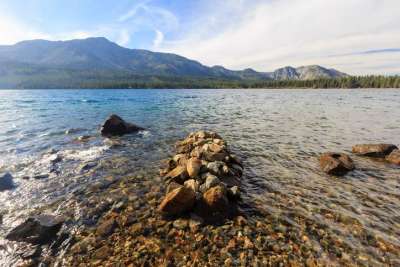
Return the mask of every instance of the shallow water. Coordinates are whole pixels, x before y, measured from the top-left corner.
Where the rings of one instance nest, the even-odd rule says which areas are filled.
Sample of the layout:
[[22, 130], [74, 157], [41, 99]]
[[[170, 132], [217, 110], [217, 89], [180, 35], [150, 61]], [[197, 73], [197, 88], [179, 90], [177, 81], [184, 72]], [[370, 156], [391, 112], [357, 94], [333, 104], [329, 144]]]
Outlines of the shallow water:
[[[244, 198], [240, 207], [249, 217], [278, 218], [294, 228], [300, 229], [313, 238], [310, 224], [319, 226], [329, 233], [329, 237], [344, 245], [353, 259], [366, 257], [371, 265], [377, 265], [388, 260], [398, 260], [400, 248], [400, 168], [383, 162], [352, 156], [358, 169], [343, 178], [328, 177], [319, 170], [317, 159], [319, 154], [326, 151], [351, 152], [351, 146], [357, 143], [391, 143], [400, 145], [400, 91], [396, 90], [370, 90], [31, 90], [0, 90], [0, 172], [8, 171], [14, 176], [15, 190], [0, 192], [1, 210], [4, 222], [0, 227], [1, 236], [36, 209], [60, 201], [66, 201], [69, 196], [108, 174], [86, 177], [78, 167], [89, 162], [95, 164], [103, 159], [121, 157], [129, 168], [126, 172], [156, 175], [161, 160], [172, 154], [174, 143], [192, 131], [203, 129], [216, 131], [228, 141], [232, 150], [244, 159], [245, 172], [243, 178]], [[111, 113], [116, 113], [128, 121], [133, 122], [148, 129], [140, 133], [121, 138], [122, 146], [112, 148], [98, 133], [99, 124]], [[83, 135], [95, 136], [87, 142], [80, 142], [75, 139]], [[54, 164], [49, 161], [55, 153], [60, 155], [62, 161]], [[49, 178], [35, 179], [31, 177], [47, 173]], [[325, 247], [321, 240], [315, 237], [315, 246]]]

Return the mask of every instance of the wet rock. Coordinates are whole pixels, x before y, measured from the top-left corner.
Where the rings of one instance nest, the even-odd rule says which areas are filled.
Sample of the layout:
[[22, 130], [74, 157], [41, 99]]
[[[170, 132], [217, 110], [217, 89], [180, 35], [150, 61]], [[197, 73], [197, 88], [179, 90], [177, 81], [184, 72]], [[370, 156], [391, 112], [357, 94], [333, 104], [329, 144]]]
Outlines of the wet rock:
[[200, 171], [202, 164], [201, 160], [197, 158], [190, 158], [187, 162], [187, 172], [190, 178], [194, 178], [197, 177]]
[[182, 186], [174, 190], [167, 194], [159, 206], [159, 210], [163, 213], [169, 215], [175, 215], [180, 214], [191, 209], [194, 205], [195, 201], [195, 192], [190, 188]]
[[177, 166], [177, 167], [165, 175], [164, 178], [167, 181], [174, 181], [179, 183], [183, 183], [184, 180], [185, 182], [187, 175], [188, 177], [187, 171], [185, 166]]
[[14, 188], [13, 176], [9, 173], [4, 173], [6, 174], [0, 174], [0, 191], [10, 190], [10, 189]]
[[101, 247], [94, 252], [93, 257], [96, 259], [102, 259], [102, 260], [106, 259], [110, 256], [111, 252], [110, 248], [106, 245], [105, 245]]
[[114, 114], [113, 114], [104, 122], [102, 126], [100, 131], [103, 136], [120, 136], [126, 134], [133, 133], [141, 130], [145, 130], [143, 128], [133, 124], [125, 122], [122, 118]]
[[332, 175], [339, 175], [337, 176], [343, 175], [350, 171], [356, 169], [352, 160], [348, 155], [341, 153], [325, 153], [321, 155], [319, 160], [320, 162], [321, 169], [326, 173]]
[[114, 230], [116, 226], [116, 222], [114, 218], [110, 218], [110, 219], [104, 221], [98, 226], [96, 230], [96, 234], [104, 237], [110, 235]]
[[86, 162], [88, 163], [83, 163], [83, 164], [79, 166], [78, 171], [79, 173], [83, 173], [88, 171], [93, 168], [97, 166], [98, 163], [96, 162]]
[[352, 147], [352, 152], [358, 155], [370, 157], [381, 158], [383, 158], [391, 153], [393, 150], [398, 149], [395, 145], [391, 144], [359, 144]]
[[184, 186], [185, 186], [192, 189], [195, 192], [199, 191], [199, 185], [197, 181], [193, 179], [192, 179], [185, 181]]
[[224, 211], [227, 209], [228, 205], [228, 200], [226, 196], [225, 188], [221, 186], [215, 186], [203, 194], [203, 200], [208, 210], [213, 211]]
[[390, 162], [391, 163], [398, 165], [400, 165], [400, 150], [398, 149], [394, 150], [386, 157], [386, 160]]
[[37, 174], [32, 177], [35, 179], [39, 179], [37, 180], [44, 179], [45, 179], [49, 177], [49, 174]]
[[63, 219], [60, 217], [49, 215], [39, 215], [39, 216], [28, 218], [26, 221], [15, 228], [8, 233], [5, 238], [9, 240], [15, 241], [24, 242], [35, 244], [44, 244], [48, 243], [56, 238], [57, 234], [61, 227], [63, 223]]

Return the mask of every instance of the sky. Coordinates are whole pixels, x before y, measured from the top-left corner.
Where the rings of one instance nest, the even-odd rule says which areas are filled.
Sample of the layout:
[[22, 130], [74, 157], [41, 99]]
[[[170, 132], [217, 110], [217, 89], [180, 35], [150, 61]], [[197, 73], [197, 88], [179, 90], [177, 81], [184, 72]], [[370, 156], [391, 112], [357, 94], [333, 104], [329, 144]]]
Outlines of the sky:
[[0, 0], [0, 45], [13, 44], [20, 41], [34, 39], [64, 40], [103, 36], [124, 47], [146, 49], [163, 52], [176, 53], [210, 66], [221, 65], [233, 69], [253, 68], [258, 71], [270, 71], [285, 66], [299, 66], [316, 64], [340, 70], [355, 75], [378, 74], [400, 74], [400, 0], [120, 0], [116, 1], [106, 0]]

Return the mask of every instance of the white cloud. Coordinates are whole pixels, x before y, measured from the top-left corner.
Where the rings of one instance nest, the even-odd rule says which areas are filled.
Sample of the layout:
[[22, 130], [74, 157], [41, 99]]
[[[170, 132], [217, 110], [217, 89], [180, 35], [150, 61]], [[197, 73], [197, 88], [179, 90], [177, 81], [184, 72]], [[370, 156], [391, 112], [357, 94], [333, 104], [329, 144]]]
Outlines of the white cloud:
[[155, 30], [156, 35], [155, 36], [154, 40], [153, 41], [153, 48], [157, 49], [160, 46], [164, 39], [164, 35], [161, 31], [157, 30]]
[[249, 9], [250, 0], [235, 1], [231, 0], [225, 5], [216, 5], [217, 11], [209, 21], [217, 19], [225, 24], [224, 28], [214, 28], [212, 23], [207, 24], [202, 21], [195, 26], [192, 34], [188, 34], [179, 40], [169, 41], [165, 40], [161, 46], [162, 51], [174, 52], [200, 61], [209, 65], [221, 64], [234, 69], [250, 67], [265, 71], [288, 65], [295, 65], [318, 64], [336, 68], [353, 74], [378, 73], [394, 73], [400, 69], [391, 63], [400, 61], [400, 54], [384, 55], [358, 55], [343, 57], [328, 57], [328, 55], [350, 53], [374, 49], [395, 48], [400, 46], [400, 17], [397, 13], [400, 9], [400, 1], [396, 0], [296, 0], [260, 1]]
[[6, 44], [10, 45], [22, 40], [33, 39], [49, 39], [50, 35], [41, 32], [29, 27], [28, 25], [25, 25], [14, 19], [1, 14], [0, 29], [0, 44]]
[[120, 45], [123, 46], [124, 46], [128, 44], [130, 40], [130, 32], [129, 34], [128, 30], [124, 29], [120, 31], [119, 36], [116, 42]]

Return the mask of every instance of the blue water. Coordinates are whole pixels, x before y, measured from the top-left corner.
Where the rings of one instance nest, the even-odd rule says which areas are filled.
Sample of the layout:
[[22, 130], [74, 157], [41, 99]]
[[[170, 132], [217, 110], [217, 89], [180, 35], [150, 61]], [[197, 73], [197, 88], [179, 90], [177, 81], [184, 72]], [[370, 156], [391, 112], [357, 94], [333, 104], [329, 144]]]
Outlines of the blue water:
[[[392, 143], [400, 146], [400, 90], [364, 90], [30, 90], [0, 90], [0, 172], [9, 171], [13, 174], [17, 187], [11, 191], [0, 192], [0, 199], [3, 204], [3, 232], [11, 227], [17, 219], [23, 219], [27, 212], [60, 198], [92, 181], [73, 179], [77, 165], [107, 157], [123, 156], [129, 160], [132, 168], [154, 174], [157, 170], [161, 160], [173, 153], [173, 144], [192, 131], [203, 129], [216, 131], [226, 139], [234, 151], [245, 160], [245, 174], [243, 180], [245, 199], [252, 205], [243, 205], [243, 209], [249, 213], [256, 209], [268, 214], [287, 216], [292, 212], [301, 213], [310, 220], [325, 224], [356, 251], [378, 258], [361, 238], [348, 235], [352, 226], [337, 225], [324, 216], [327, 212], [352, 218], [362, 230], [377, 235], [389, 244], [400, 247], [400, 168], [389, 164], [358, 157], [354, 157], [358, 170], [350, 174], [344, 179], [329, 178], [319, 170], [317, 160], [319, 154], [326, 151], [342, 151], [350, 153], [352, 145], [359, 143]], [[106, 117], [114, 112], [126, 120], [144, 127], [146, 131], [121, 138], [122, 148], [112, 149], [98, 133], [98, 129]], [[51, 173], [47, 180], [21, 179], [48, 172], [48, 153], [52, 150], [64, 158], [57, 174]], [[77, 142], [76, 138], [85, 135], [94, 136], [88, 143]]]

